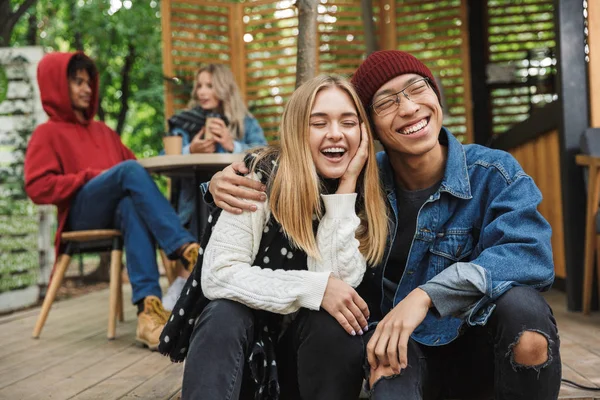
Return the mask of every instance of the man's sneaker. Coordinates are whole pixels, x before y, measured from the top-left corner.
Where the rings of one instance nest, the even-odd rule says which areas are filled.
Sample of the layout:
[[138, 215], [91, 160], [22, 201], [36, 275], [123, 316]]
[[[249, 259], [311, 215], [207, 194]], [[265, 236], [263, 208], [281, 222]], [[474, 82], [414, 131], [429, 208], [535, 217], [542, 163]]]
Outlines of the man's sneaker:
[[169, 287], [166, 294], [163, 296], [162, 303], [164, 309], [168, 311], [172, 311], [180, 295], [187, 280], [185, 278], [178, 276], [172, 283]]
[[185, 249], [180, 257], [180, 259], [185, 269], [191, 271], [195, 266], [198, 258], [200, 246], [198, 243], [190, 243]]
[[159, 298], [155, 296], [147, 296], [144, 300], [144, 309], [138, 316], [138, 320], [136, 332], [136, 341], [146, 346], [151, 350], [155, 351], [158, 347], [162, 330], [168, 319], [169, 314], [163, 307]]

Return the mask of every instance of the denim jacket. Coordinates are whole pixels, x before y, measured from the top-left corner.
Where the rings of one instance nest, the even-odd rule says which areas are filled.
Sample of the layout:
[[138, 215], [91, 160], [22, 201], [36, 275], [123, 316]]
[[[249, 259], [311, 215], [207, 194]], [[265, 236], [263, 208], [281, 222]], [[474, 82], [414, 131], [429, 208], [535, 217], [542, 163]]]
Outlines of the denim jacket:
[[551, 245], [551, 227], [536, 209], [542, 199], [541, 193], [533, 181], [509, 153], [476, 145], [462, 145], [446, 128], [442, 128], [439, 141], [448, 147], [446, 170], [438, 190], [427, 200], [418, 213], [416, 229], [404, 273], [396, 290], [393, 305], [383, 294], [385, 269], [394, 266], [386, 264], [395, 235], [398, 213], [393, 171], [386, 152], [377, 153], [381, 177], [390, 209], [390, 233], [383, 262], [368, 272], [360, 290], [373, 311], [379, 308], [384, 316], [414, 289], [420, 287], [430, 295], [434, 305], [421, 325], [414, 332], [411, 338], [425, 345], [442, 345], [451, 342], [469, 325], [484, 325], [495, 307], [494, 301], [513, 286], [527, 286], [546, 291], [554, 281], [554, 270]]
[[[253, 147], [268, 145], [263, 132], [263, 131], [256, 119], [249, 115], [244, 118], [244, 137], [242, 141], [235, 140], [233, 153], [241, 153]], [[181, 223], [185, 225], [190, 221], [194, 222], [192, 218], [194, 212], [195, 202], [195, 192], [192, 180], [183, 180], [179, 197], [178, 206], [178, 213]], [[186, 131], [176, 128], [173, 133], [182, 135], [183, 141], [183, 148], [182, 153], [187, 154], [191, 153], [189, 149], [192, 135]], [[216, 153], [226, 153], [227, 151], [217, 144]]]

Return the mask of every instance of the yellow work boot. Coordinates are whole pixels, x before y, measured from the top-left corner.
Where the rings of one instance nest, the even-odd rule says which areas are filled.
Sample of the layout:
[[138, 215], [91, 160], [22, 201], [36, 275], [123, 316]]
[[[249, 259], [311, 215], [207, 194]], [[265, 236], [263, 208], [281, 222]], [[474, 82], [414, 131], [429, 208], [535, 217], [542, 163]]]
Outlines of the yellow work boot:
[[160, 299], [155, 296], [147, 296], [144, 300], [144, 309], [138, 316], [138, 320], [136, 332], [136, 341], [146, 346], [153, 351], [157, 350], [159, 343], [162, 330], [168, 319], [169, 314], [163, 307]]
[[180, 259], [183, 265], [188, 271], [192, 271], [196, 264], [199, 254], [200, 245], [197, 243], [190, 243], [185, 249], [180, 257]]

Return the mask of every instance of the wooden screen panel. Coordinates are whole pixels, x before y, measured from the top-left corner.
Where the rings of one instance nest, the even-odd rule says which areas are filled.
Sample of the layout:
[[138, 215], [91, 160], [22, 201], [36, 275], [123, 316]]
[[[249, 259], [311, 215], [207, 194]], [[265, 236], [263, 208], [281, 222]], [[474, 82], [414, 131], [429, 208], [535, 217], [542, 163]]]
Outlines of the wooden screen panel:
[[391, 0], [383, 1], [381, 18], [387, 32], [379, 37], [383, 48], [394, 48], [409, 52], [424, 62], [441, 82], [441, 86], [446, 102], [446, 106], [444, 124], [463, 142], [473, 142], [469, 47], [468, 38], [468, 22], [465, 0]]
[[[555, 99], [555, 95], [550, 89], [541, 94], [533, 81], [538, 76], [550, 76], [555, 68], [552, 56], [542, 60], [529, 60], [529, 51], [540, 48], [546, 48], [552, 53], [555, 47], [553, 0], [522, 0], [517, 4], [511, 0], [487, 0], [488, 48], [488, 80], [492, 118], [492, 134], [501, 134], [517, 123], [528, 119], [532, 107], [541, 106]], [[494, 70], [503, 72], [497, 78]]]
[[558, 131], [554, 130], [542, 135], [537, 138], [514, 149], [510, 150], [511, 154], [518, 160], [526, 173], [532, 177], [542, 193], [543, 199], [538, 208], [540, 212], [552, 226], [552, 242], [555, 273], [557, 277], [566, 278], [563, 213], [560, 171], [560, 148]]
[[319, 5], [318, 28], [318, 49], [319, 71], [323, 73], [331, 73], [349, 77], [354, 73], [366, 55], [366, 50], [360, 0], [331, 0]]
[[244, 64], [246, 77], [246, 98], [250, 110], [259, 121], [270, 144], [276, 142], [279, 123], [283, 108], [295, 87], [298, 25], [297, 10], [292, 1], [259, 0], [243, 4], [243, 35], [245, 54]]
[[177, 77], [179, 83], [168, 81], [165, 86], [165, 115], [169, 116], [186, 107], [190, 94], [195, 72], [201, 65], [209, 63], [222, 63], [230, 66], [238, 79], [238, 76], [232, 63], [232, 54], [234, 50], [233, 30], [231, 22], [233, 18], [233, 5], [224, 2], [197, 0], [170, 0], [162, 2], [162, 13], [164, 73], [167, 78]]

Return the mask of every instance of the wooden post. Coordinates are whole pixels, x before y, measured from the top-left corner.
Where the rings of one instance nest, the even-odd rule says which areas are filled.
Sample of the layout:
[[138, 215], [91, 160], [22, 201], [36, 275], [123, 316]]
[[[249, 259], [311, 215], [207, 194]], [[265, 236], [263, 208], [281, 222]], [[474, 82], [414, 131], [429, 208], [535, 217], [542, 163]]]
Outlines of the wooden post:
[[246, 100], [246, 82], [247, 78], [246, 73], [246, 48], [244, 38], [244, 33], [243, 10], [244, 4], [233, 4], [228, 11], [230, 12], [229, 25], [230, 40], [231, 46], [231, 64], [232, 72], [235, 78], [244, 100]]
[[567, 277], [566, 282], [567, 290], [568, 310], [575, 311], [581, 309], [581, 291], [583, 280], [585, 221], [585, 190], [582, 169], [575, 164], [575, 155], [580, 152], [580, 136], [589, 126], [589, 98], [584, 94], [588, 92], [587, 69], [584, 50], [584, 28], [583, 3], [554, 0], [557, 65], [557, 89], [560, 107], [561, 179], [564, 210], [563, 217], [564, 222], [565, 246]]
[[395, 0], [381, 0], [380, 9], [380, 39], [379, 48], [383, 50], [393, 50], [397, 49], [396, 19], [396, 15]]
[[588, 19], [588, 34], [589, 56], [588, 72], [589, 82], [590, 104], [590, 111], [591, 127], [600, 127], [600, 5], [598, 1], [587, 1]]
[[466, 133], [466, 143], [474, 143], [473, 124], [473, 110], [471, 84], [471, 69], [469, 33], [469, 21], [467, 0], [461, 0], [460, 9], [460, 17], [463, 24], [461, 27], [461, 45], [463, 77], [465, 117]]
[[[171, 10], [171, 0], [161, 0], [161, 16], [162, 36], [163, 48], [162, 52], [163, 60], [163, 75], [167, 78], [173, 77], [172, 53]], [[167, 130], [167, 118], [174, 114], [174, 101], [172, 89], [172, 82], [168, 80], [164, 80], [165, 121], [165, 130]]]

